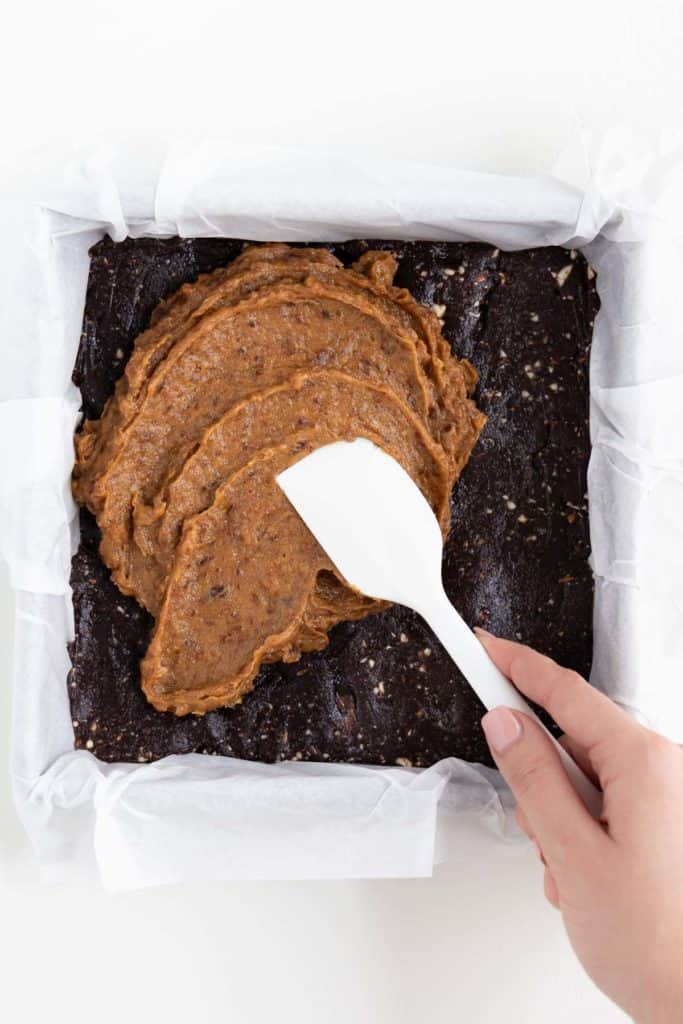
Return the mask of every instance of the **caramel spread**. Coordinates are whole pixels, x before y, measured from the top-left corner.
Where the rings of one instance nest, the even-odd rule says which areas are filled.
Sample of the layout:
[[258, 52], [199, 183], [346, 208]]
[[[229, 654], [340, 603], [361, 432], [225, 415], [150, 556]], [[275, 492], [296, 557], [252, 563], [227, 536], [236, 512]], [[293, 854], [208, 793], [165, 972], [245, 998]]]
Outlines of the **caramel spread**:
[[74, 496], [94, 512], [101, 530], [101, 555], [121, 591], [132, 595], [156, 617], [154, 633], [142, 666], [142, 688], [154, 707], [183, 714], [239, 703], [263, 662], [299, 659], [300, 653], [325, 647], [329, 629], [340, 621], [361, 617], [384, 606], [358, 594], [345, 584], [275, 483], [276, 474], [315, 448], [335, 440], [368, 437], [402, 463], [428, 499], [447, 534], [450, 492], [485, 422], [469, 397], [477, 378], [472, 366], [453, 357], [433, 313], [420, 306], [407, 291], [393, 286], [396, 261], [386, 252], [368, 252], [349, 270], [326, 250], [271, 245], [247, 248], [233, 263], [182, 288], [156, 309], [151, 325], [138, 339], [125, 371], [100, 420], [86, 422], [76, 441]]

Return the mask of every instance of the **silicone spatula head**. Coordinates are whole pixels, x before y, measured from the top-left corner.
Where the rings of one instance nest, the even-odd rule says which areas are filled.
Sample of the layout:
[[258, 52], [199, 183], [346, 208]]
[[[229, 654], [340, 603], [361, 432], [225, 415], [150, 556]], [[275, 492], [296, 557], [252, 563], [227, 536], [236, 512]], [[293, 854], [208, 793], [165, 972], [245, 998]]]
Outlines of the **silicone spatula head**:
[[430, 506], [413, 480], [394, 459], [365, 438], [349, 442], [339, 442], [322, 447], [280, 474], [276, 481], [347, 582], [369, 596], [403, 604], [420, 610], [425, 589], [441, 582], [442, 535], [438, 522]]

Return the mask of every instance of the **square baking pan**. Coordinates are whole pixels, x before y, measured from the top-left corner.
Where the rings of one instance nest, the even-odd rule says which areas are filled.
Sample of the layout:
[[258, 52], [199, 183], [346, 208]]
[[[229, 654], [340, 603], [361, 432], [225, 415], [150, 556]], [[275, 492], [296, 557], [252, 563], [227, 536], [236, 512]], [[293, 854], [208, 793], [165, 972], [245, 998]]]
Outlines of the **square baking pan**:
[[75, 750], [66, 686], [73, 621], [68, 569], [77, 540], [77, 519], [68, 487], [81, 398], [69, 381], [80, 333], [91, 245], [104, 237], [214, 237], [317, 242], [376, 237], [401, 240], [481, 241], [506, 250], [549, 245], [581, 249], [598, 273], [601, 309], [595, 324], [591, 366], [590, 528], [595, 590], [593, 682], [634, 713], [673, 738], [683, 739], [680, 678], [683, 613], [677, 593], [683, 558], [681, 508], [683, 441], [678, 395], [683, 377], [683, 343], [674, 301], [681, 257], [678, 221], [660, 216], [679, 168], [653, 154], [645, 191], [638, 176], [629, 185], [603, 167], [599, 181], [505, 178], [424, 165], [335, 163], [302, 153], [240, 153], [220, 144], [173, 148], [149, 176], [125, 153], [110, 161], [90, 158], [70, 168], [58, 192], [40, 204], [17, 310], [29, 302], [36, 316], [15, 318], [27, 358], [12, 367], [15, 398], [1, 408], [3, 436], [14, 440], [3, 455], [4, 550], [18, 594], [12, 768], [16, 804], [39, 856], [54, 872], [93, 866], [110, 890], [188, 879], [428, 876], [435, 861], [453, 852], [436, 838], [441, 819], [468, 810], [500, 836], [511, 833], [509, 797], [496, 772], [449, 757], [426, 769], [308, 762], [269, 764], [195, 754], [175, 755], [149, 764], [102, 763], [86, 749]]

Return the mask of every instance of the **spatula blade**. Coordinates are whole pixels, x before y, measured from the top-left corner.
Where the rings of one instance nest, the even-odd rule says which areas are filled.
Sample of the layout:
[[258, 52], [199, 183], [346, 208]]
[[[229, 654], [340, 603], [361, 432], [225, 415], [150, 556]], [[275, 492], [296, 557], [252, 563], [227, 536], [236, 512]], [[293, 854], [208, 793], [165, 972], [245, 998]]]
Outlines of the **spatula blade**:
[[360, 438], [352, 442], [337, 442], [320, 448], [278, 475], [277, 482], [313, 534], [347, 582], [367, 595], [415, 607], [416, 599], [440, 572], [442, 549], [441, 531], [430, 506], [412, 479], [395, 460], [367, 439]]

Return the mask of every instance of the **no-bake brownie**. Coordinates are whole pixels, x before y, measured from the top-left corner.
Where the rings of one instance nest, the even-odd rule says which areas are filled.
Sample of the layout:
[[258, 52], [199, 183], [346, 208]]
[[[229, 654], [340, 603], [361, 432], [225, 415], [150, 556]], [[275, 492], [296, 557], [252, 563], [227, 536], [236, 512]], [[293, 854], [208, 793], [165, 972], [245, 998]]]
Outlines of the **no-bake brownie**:
[[[469, 359], [481, 375], [475, 402], [490, 419], [452, 495], [452, 530], [445, 549], [444, 576], [447, 591], [468, 622], [527, 640], [585, 674], [591, 659], [592, 581], [589, 566], [585, 474], [589, 448], [587, 424], [587, 358], [597, 299], [592, 273], [579, 253], [550, 248], [507, 254], [483, 245], [371, 241], [327, 246], [346, 267], [361, 259], [368, 249], [389, 251], [398, 262], [396, 281], [435, 313], [456, 357]], [[416, 615], [398, 607], [334, 628], [328, 648], [303, 654], [299, 661], [264, 665], [241, 705], [182, 718], [149, 705], [140, 690], [139, 663], [148, 646], [152, 619], [133, 598], [122, 595], [98, 555], [99, 531], [89, 512], [81, 512], [81, 541], [72, 569], [76, 629], [69, 686], [76, 743], [106, 760], [147, 760], [192, 750], [266, 760], [293, 758], [426, 765], [448, 755], [489, 761], [479, 724], [482, 708], [456, 669]], [[244, 243], [231, 240], [128, 240], [118, 244], [106, 239], [93, 248], [82, 338], [74, 374], [87, 419], [97, 418], [159, 301], [198, 276], [228, 264], [243, 252]]]

